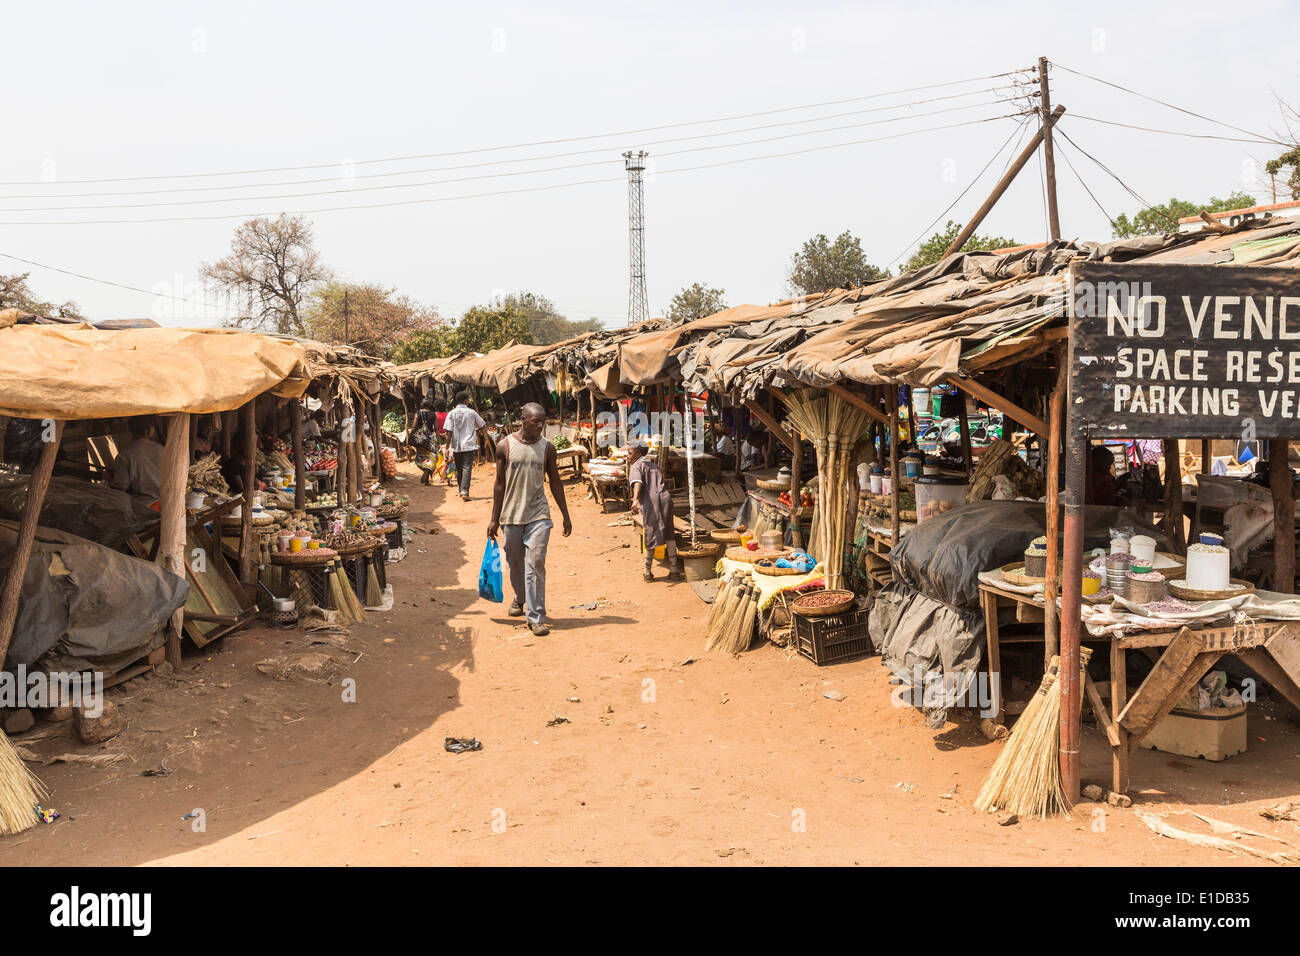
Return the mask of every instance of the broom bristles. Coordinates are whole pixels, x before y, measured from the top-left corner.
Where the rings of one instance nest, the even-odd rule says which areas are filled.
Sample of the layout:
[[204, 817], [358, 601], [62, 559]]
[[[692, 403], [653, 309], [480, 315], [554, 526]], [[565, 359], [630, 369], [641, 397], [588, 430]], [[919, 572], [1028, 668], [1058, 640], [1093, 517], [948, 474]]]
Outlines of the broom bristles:
[[716, 648], [721, 636], [732, 616], [741, 592], [741, 580], [739, 574], [733, 574], [721, 600], [722, 605], [715, 619], [712, 623], [706, 642], [705, 650], [710, 651]]
[[[1059, 657], [1054, 656], [1037, 691], [1017, 721], [1001, 753], [991, 769], [975, 801], [975, 809], [983, 811], [1002, 810], [1027, 818], [1042, 818], [1059, 813], [1069, 817], [1070, 804], [1065, 795], [1060, 775], [1060, 710]], [[1080, 648], [1080, 684], [1082, 684], [1091, 650]]]
[[35, 808], [49, 793], [44, 785], [25, 764], [5, 734], [0, 731], [0, 836], [23, 832], [35, 826], [37, 822]]

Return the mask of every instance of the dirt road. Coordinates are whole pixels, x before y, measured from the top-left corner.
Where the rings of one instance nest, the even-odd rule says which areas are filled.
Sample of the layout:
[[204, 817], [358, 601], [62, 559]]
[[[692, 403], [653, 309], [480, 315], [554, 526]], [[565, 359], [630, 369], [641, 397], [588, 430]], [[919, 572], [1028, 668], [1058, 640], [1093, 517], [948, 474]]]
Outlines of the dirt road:
[[[117, 697], [131, 725], [123, 735], [97, 748], [82, 747], [62, 724], [63, 735], [29, 745], [39, 753], [123, 753], [112, 767], [55, 764], [42, 770], [62, 819], [0, 843], [0, 861], [9, 864], [863, 864], [1231, 865], [1255, 861], [1158, 838], [1130, 811], [1082, 805], [1073, 818], [1000, 827], [994, 817], [974, 812], [970, 804], [1000, 745], [986, 742], [970, 717], [931, 732], [914, 709], [892, 706], [887, 676], [876, 657], [822, 669], [767, 644], [735, 659], [702, 654], [704, 606], [686, 584], [643, 583], [633, 529], [617, 528], [570, 484], [575, 534], [551, 539], [548, 600], [553, 633], [539, 638], [475, 592], [492, 476], [481, 469], [470, 504], [403, 474], [417, 533], [406, 560], [389, 568], [398, 604], [355, 628], [344, 649], [318, 646], [340, 663], [330, 682], [266, 677], [255, 663], [311, 650], [307, 632], [255, 629], [188, 657], [180, 675], [132, 681]], [[1187, 808], [1300, 843], [1300, 826], [1261, 819], [1258, 808], [1300, 795], [1300, 732], [1282, 710], [1259, 707], [1252, 712], [1248, 754], [1217, 764], [1144, 751], [1134, 761], [1135, 807], [1177, 814]], [[1106, 780], [1109, 756], [1095, 727], [1085, 727], [1085, 780]], [[478, 736], [484, 750], [455, 756], [443, 749], [447, 736]], [[344, 701], [346, 677], [355, 682], [355, 702]], [[822, 696], [831, 688], [848, 696], [838, 703]]]

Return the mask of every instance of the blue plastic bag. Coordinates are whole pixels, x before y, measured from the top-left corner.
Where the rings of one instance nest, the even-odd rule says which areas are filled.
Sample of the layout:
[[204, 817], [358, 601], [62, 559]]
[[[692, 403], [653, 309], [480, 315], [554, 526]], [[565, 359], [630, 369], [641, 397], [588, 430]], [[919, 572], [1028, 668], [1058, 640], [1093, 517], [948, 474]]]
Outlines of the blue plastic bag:
[[503, 584], [500, 549], [495, 539], [489, 538], [486, 544], [481, 564], [478, 589], [481, 597], [496, 603], [503, 603]]

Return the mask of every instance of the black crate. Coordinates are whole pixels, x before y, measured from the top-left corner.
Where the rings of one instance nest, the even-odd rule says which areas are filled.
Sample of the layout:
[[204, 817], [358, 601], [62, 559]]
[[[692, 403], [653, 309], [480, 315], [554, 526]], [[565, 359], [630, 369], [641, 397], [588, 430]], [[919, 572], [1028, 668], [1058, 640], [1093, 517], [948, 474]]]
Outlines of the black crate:
[[822, 617], [806, 617], [797, 613], [793, 613], [794, 635], [798, 652], [819, 666], [860, 657], [872, 653], [873, 648], [868, 631], [868, 609], [857, 608], [839, 615]]

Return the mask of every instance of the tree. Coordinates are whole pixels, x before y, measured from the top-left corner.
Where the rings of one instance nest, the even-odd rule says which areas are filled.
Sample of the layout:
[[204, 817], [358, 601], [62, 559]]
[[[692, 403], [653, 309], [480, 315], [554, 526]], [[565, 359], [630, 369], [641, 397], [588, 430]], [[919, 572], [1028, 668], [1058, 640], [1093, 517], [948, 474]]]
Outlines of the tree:
[[1172, 198], [1165, 204], [1148, 207], [1135, 214], [1131, 220], [1126, 214], [1121, 214], [1112, 225], [1114, 236], [1118, 238], [1131, 238], [1139, 236], [1178, 232], [1178, 219], [1196, 215], [1202, 211], [1213, 213], [1257, 205], [1253, 196], [1242, 192], [1235, 192], [1223, 199], [1213, 197], [1203, 204]]
[[204, 278], [236, 299], [243, 314], [231, 320], [232, 325], [264, 329], [281, 334], [306, 335], [307, 329], [303, 316], [303, 303], [316, 286], [330, 279], [330, 270], [322, 264], [315, 248], [311, 224], [304, 217], [282, 214], [274, 220], [263, 217], [249, 220], [238, 228], [232, 241], [230, 255], [214, 263], [201, 263], [199, 272]]
[[[902, 271], [906, 272], [936, 263], [941, 260], [962, 229], [962, 224], [949, 220], [944, 230], [936, 233], [922, 243], [915, 254], [904, 264]], [[1016, 240], [1003, 237], [972, 235], [958, 251], [987, 251], [1008, 248], [1020, 245]]]
[[857, 238], [846, 230], [831, 243], [823, 233], [805, 242], [801, 248], [792, 258], [787, 276], [790, 289], [794, 294], [807, 295], [820, 293], [839, 288], [855, 288], [886, 277], [889, 273], [869, 263]]
[[58, 304], [45, 301], [37, 297], [27, 284], [30, 272], [8, 276], [0, 275], [0, 310], [15, 308], [30, 314], [43, 317], [55, 317], [73, 319], [83, 319], [75, 302], [70, 301]]
[[713, 314], [727, 308], [725, 300], [725, 290], [709, 288], [697, 282], [690, 286], [682, 288], [671, 301], [667, 316], [672, 322], [687, 322]]
[[1278, 97], [1277, 102], [1282, 118], [1284, 130], [1275, 132], [1275, 137], [1285, 143], [1296, 144], [1289, 147], [1278, 157], [1266, 162], [1265, 169], [1273, 184], [1272, 192], [1275, 202], [1276, 177], [1286, 166], [1292, 169], [1286, 184], [1291, 192], [1292, 199], [1300, 201], [1300, 107], [1293, 105]]
[[434, 308], [426, 307], [404, 296], [397, 296], [396, 290], [375, 284], [359, 284], [331, 281], [312, 290], [303, 314], [304, 323], [310, 337], [329, 343], [353, 345], [380, 357], [389, 358], [396, 346], [414, 332], [433, 330], [444, 322]]
[[552, 344], [589, 332], [602, 330], [603, 324], [596, 319], [573, 321], [560, 314], [550, 300], [543, 296], [529, 292], [519, 292], [501, 296], [491, 303], [492, 308], [522, 313], [530, 325], [533, 344]]
[[517, 309], [501, 307], [494, 303], [484, 307], [477, 306], [470, 308], [455, 324], [415, 331], [395, 346], [391, 354], [394, 362], [403, 364], [463, 353], [482, 353], [503, 347], [511, 342], [518, 344], [535, 344], [527, 316]]

